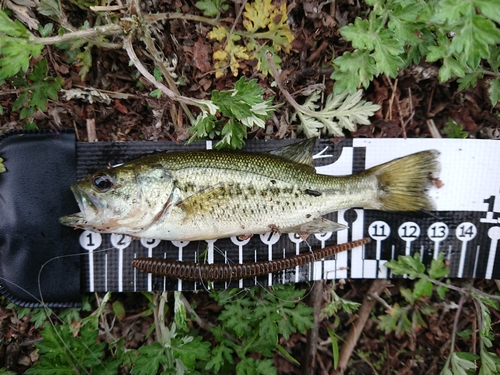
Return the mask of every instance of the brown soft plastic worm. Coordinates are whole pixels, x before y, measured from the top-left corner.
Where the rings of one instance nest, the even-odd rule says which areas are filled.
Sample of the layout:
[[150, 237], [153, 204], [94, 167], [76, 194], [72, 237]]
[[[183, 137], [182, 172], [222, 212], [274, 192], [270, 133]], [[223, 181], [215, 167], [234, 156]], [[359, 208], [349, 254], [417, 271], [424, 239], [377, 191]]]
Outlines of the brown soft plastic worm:
[[158, 258], [137, 258], [132, 260], [132, 266], [142, 271], [153, 274], [170, 278], [175, 278], [188, 281], [211, 281], [215, 282], [226, 281], [232, 281], [247, 278], [251, 278], [292, 268], [304, 265], [323, 258], [364, 245], [370, 242], [370, 238], [365, 238], [342, 244], [334, 245], [289, 257], [267, 261], [242, 264], [204, 264], [171, 260]]

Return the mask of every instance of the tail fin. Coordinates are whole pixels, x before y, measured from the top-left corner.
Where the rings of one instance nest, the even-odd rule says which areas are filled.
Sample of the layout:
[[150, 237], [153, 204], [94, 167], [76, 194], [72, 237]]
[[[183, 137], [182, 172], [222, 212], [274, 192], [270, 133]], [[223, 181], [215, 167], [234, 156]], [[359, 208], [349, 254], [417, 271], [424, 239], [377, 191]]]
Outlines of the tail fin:
[[373, 206], [373, 208], [386, 211], [429, 211], [434, 209], [434, 204], [428, 195], [428, 190], [432, 185], [432, 179], [437, 177], [440, 165], [437, 159], [439, 152], [435, 150], [428, 150], [397, 159], [369, 169], [366, 173], [376, 176], [379, 186], [379, 200]]

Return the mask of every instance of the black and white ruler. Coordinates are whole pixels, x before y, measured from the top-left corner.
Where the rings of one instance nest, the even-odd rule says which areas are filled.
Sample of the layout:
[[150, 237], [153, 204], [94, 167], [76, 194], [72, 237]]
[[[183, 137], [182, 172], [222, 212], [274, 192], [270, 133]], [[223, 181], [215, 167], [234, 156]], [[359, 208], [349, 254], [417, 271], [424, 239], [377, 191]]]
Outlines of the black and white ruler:
[[[349, 226], [348, 230], [309, 237], [306, 242], [296, 235], [270, 233], [243, 240], [236, 238], [197, 242], [163, 241], [149, 239], [133, 240], [125, 235], [101, 234], [85, 231], [80, 234], [80, 244], [83, 254], [83, 283], [85, 291], [197, 290], [207, 288], [207, 283], [189, 282], [146, 274], [131, 267], [131, 260], [136, 257], [155, 257], [186, 261], [213, 263], [245, 263], [285, 257], [326, 245], [342, 243], [367, 236], [373, 238], [370, 244], [311, 264], [271, 275], [251, 279], [215, 284], [213, 288], [245, 287], [312, 280], [350, 278], [392, 278], [392, 274], [384, 265], [388, 260], [418, 252], [426, 265], [441, 252], [449, 263], [450, 277], [500, 279], [500, 167], [500, 142], [486, 140], [415, 139], [349, 139], [336, 144], [326, 140], [319, 140], [316, 145], [314, 158], [318, 173], [333, 175], [351, 174], [396, 158], [427, 149], [437, 149], [440, 153], [442, 187], [432, 189], [431, 195], [436, 204], [436, 211], [427, 216], [390, 213], [354, 208], [333, 213], [327, 218]], [[126, 143], [77, 144], [78, 178], [108, 165], [124, 162], [149, 153], [189, 148], [168, 143]], [[246, 151], [259, 152], [282, 146], [290, 141], [248, 142]], [[193, 144], [192, 149], [211, 148], [209, 142]]]

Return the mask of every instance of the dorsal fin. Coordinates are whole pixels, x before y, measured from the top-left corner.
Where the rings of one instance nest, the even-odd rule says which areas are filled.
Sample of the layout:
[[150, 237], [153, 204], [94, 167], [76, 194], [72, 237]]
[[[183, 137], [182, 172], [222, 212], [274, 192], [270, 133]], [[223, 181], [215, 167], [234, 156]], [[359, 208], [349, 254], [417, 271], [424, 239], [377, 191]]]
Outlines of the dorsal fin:
[[314, 168], [313, 161], [313, 151], [316, 140], [315, 138], [310, 138], [303, 141], [289, 145], [281, 147], [277, 149], [267, 152], [267, 153], [284, 158], [288, 160]]

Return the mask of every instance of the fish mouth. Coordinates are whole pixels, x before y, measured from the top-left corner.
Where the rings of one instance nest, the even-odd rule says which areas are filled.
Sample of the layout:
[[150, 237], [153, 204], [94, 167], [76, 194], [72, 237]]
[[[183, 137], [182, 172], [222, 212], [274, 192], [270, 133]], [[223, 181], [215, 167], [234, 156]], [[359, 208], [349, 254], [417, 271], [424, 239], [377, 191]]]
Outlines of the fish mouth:
[[102, 205], [99, 200], [92, 196], [86, 193], [84, 189], [80, 188], [77, 184], [70, 186], [81, 212], [61, 217], [59, 220], [60, 223], [67, 226], [76, 227], [86, 227], [88, 222], [100, 217], [100, 212], [102, 212]]

